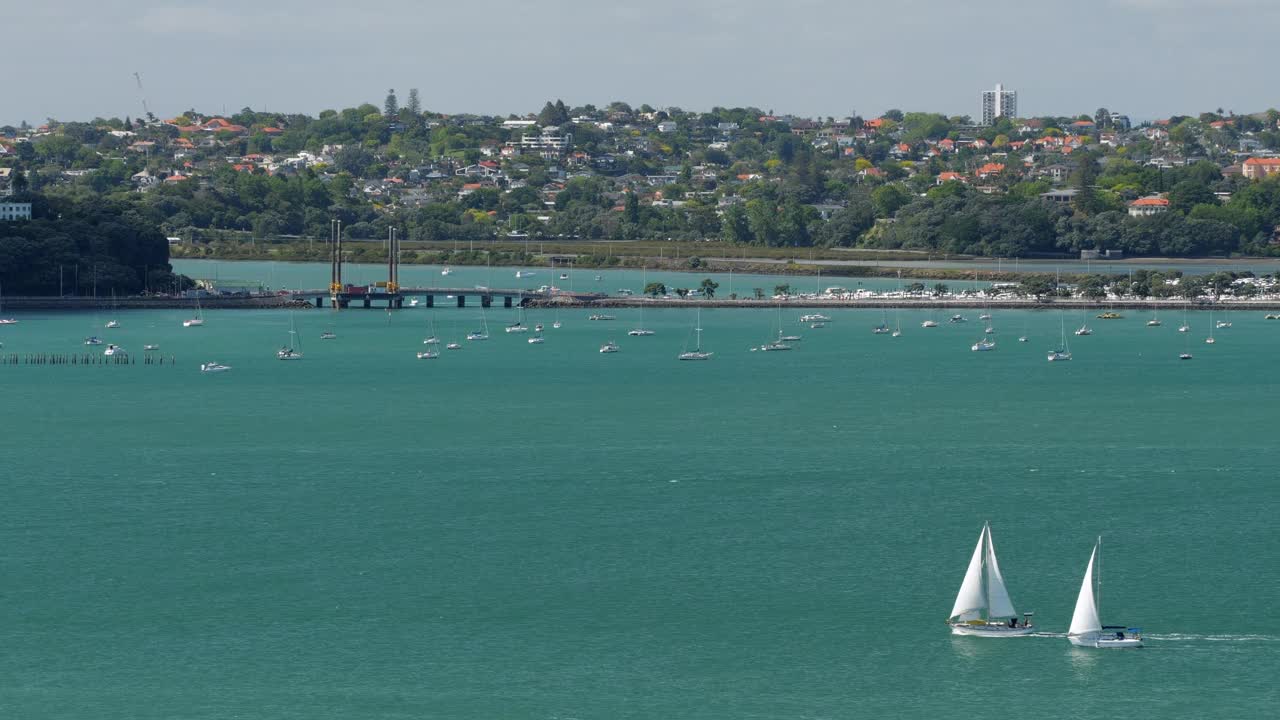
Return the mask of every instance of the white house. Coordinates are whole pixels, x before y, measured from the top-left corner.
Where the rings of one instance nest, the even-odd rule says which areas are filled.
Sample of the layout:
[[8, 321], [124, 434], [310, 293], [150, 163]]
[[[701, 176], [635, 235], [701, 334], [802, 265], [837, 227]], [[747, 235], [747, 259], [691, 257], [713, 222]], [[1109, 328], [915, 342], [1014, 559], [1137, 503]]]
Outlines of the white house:
[[32, 216], [32, 204], [19, 202], [0, 202], [0, 221], [17, 221], [30, 220]]

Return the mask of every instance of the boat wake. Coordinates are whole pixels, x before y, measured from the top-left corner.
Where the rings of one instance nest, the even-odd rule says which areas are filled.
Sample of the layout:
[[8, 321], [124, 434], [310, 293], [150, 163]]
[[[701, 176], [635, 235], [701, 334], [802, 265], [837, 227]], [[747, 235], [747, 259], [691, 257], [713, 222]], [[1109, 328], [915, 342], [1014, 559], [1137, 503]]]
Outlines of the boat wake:
[[1187, 642], [1280, 642], [1280, 636], [1253, 634], [1185, 634], [1181, 633], [1151, 634], [1144, 633], [1144, 638], [1160, 641]]

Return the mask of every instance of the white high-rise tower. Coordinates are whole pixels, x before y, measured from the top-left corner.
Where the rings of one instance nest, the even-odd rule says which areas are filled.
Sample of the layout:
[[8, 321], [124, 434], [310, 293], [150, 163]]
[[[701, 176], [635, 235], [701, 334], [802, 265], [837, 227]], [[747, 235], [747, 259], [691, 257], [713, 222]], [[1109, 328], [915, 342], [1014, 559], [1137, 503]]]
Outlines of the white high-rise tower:
[[982, 125], [993, 125], [998, 117], [1014, 118], [1017, 114], [1017, 92], [1010, 90], [1005, 90], [1002, 84], [997, 84], [994, 90], [982, 91]]

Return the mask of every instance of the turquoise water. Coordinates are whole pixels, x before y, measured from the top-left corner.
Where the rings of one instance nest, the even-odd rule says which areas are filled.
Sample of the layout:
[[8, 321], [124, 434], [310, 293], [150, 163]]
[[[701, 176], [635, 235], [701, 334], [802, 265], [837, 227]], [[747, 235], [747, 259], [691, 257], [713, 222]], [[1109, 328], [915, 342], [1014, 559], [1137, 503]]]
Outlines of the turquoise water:
[[[1046, 363], [1060, 329], [1054, 312], [997, 312], [997, 351], [971, 353], [980, 324], [920, 329], [928, 313], [902, 313], [903, 337], [870, 334], [880, 312], [836, 309], [829, 327], [812, 331], [784, 313], [785, 330], [805, 336], [792, 353], [748, 352], [777, 333], [775, 311], [704, 310], [706, 363], [677, 363], [694, 321], [687, 309], [646, 312], [655, 337], [626, 338], [635, 310], [605, 324], [572, 311], [540, 347], [500, 330], [517, 312], [494, 308], [485, 315], [493, 338], [427, 362], [414, 359], [431, 317], [444, 340], [458, 339], [482, 320], [477, 309], [297, 312], [305, 360], [283, 364], [272, 354], [287, 338], [287, 311], [207, 311], [205, 328], [182, 329], [183, 311], [119, 312], [122, 329], [104, 331], [105, 315], [28, 313], [0, 331], [5, 353], [85, 351], [81, 338], [97, 333], [134, 351], [156, 342], [177, 366], [0, 366], [5, 484], [0, 510], [0, 713], [13, 718], [550, 718], [1155, 717], [1241, 718], [1274, 714], [1280, 643], [1277, 514], [1274, 363], [1280, 323], [1243, 313], [1207, 347], [1208, 316], [1192, 314], [1193, 333], [1144, 326], [1145, 316], [1092, 322], [1096, 335], [1071, 339], [1072, 363]], [[950, 637], [944, 624], [983, 521], [988, 521], [1017, 608], [1033, 611], [1046, 636], [1001, 640]], [[1063, 638], [1094, 536], [1104, 534], [1102, 620], [1145, 627], [1149, 647], [1133, 652], [1076, 650]], [[224, 375], [198, 373], [208, 359], [234, 366]], [[610, 338], [623, 345], [616, 355], [596, 352]], [[532, 311], [527, 322], [551, 322], [552, 311]]]

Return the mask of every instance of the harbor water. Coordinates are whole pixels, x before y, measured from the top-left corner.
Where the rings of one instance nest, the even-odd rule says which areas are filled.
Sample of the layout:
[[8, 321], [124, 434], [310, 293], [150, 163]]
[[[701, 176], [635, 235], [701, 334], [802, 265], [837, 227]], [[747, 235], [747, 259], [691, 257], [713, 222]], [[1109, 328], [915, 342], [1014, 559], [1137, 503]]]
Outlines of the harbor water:
[[[978, 321], [921, 328], [930, 313], [835, 309], [826, 328], [812, 329], [791, 310], [706, 310], [700, 315], [710, 362], [675, 361], [694, 341], [695, 313], [681, 308], [645, 312], [653, 337], [628, 338], [639, 312], [619, 309], [616, 321], [588, 321], [586, 311], [528, 311], [524, 324], [545, 323], [545, 344], [502, 329], [520, 319], [517, 309], [296, 311], [303, 361], [279, 362], [274, 353], [291, 339], [289, 311], [207, 311], [203, 328], [182, 328], [186, 310], [129, 311], [114, 316], [27, 312], [0, 330], [1, 353], [84, 353], [83, 337], [96, 334], [138, 356], [152, 343], [175, 365], [0, 366], [4, 483], [0, 514], [0, 713], [9, 718], [524, 718], [1183, 717], [1269, 717], [1280, 704], [1280, 618], [1273, 611], [1280, 585], [1273, 358], [1280, 343], [1280, 322], [1242, 312], [1206, 346], [1211, 320], [1202, 312], [1147, 328], [1144, 313], [1107, 321], [1043, 311], [997, 312], [994, 352], [970, 352], [986, 324]], [[1020, 640], [953, 637], [944, 623], [983, 523], [989, 521], [1012, 599], [1043, 631]], [[1143, 627], [1147, 648], [1120, 652], [1072, 648], [1064, 637], [1089, 552], [1103, 535], [1101, 621]], [[804, 336], [790, 352], [752, 352], [780, 330]], [[429, 332], [463, 348], [417, 360]], [[1058, 343], [1065, 326], [1073, 361], [1045, 362]], [[324, 285], [310, 272], [276, 287]], [[903, 330], [897, 338], [870, 332], [882, 320]], [[233, 368], [215, 375], [198, 370], [211, 360]], [[487, 323], [489, 341], [461, 339]], [[1094, 335], [1070, 335], [1084, 321]], [[621, 352], [597, 352], [610, 339]]]

